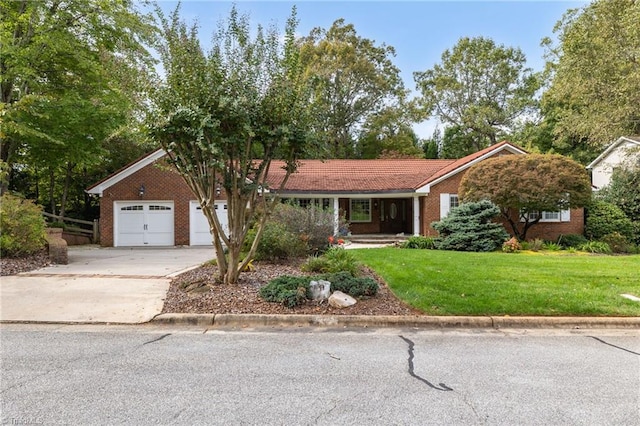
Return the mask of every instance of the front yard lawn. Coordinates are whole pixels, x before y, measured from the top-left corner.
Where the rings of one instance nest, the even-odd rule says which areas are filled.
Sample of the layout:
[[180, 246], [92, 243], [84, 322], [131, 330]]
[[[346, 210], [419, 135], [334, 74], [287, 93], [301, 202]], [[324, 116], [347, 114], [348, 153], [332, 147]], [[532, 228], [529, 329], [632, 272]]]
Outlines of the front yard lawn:
[[396, 296], [408, 304], [430, 315], [475, 315], [610, 316], [640, 316], [640, 302], [629, 300], [619, 295], [628, 294], [640, 297], [640, 255], [620, 256], [609, 256], [547, 252], [525, 252], [510, 254], [500, 252], [484, 253], [402, 249], [390, 248], [352, 250], [353, 254], [385, 280]]

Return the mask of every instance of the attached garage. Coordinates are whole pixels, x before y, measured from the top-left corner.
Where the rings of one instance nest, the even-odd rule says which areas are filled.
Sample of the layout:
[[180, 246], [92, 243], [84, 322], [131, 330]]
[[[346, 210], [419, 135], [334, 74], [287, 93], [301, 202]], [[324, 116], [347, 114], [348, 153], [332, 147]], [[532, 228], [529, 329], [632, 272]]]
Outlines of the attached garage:
[[131, 201], [114, 202], [114, 246], [174, 246], [174, 203], [165, 201], [159, 202]]
[[[194, 246], [205, 245], [212, 245], [212, 236], [209, 228], [209, 224], [198, 202], [192, 200], [190, 203], [190, 245]], [[219, 220], [224, 230], [224, 232], [228, 234], [228, 224], [227, 205], [226, 201], [218, 201], [213, 205]]]

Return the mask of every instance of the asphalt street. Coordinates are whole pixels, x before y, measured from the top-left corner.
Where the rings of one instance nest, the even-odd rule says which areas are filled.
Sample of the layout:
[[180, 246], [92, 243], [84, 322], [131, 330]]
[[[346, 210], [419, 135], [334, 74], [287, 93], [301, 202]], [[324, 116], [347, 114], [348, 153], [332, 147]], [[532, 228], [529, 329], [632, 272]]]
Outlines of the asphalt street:
[[80, 424], [84, 425], [145, 424], [376, 425], [400, 424], [405, 425], [640, 425], [640, 333], [636, 330], [502, 330], [330, 329], [314, 328], [232, 331], [150, 325], [133, 326], [2, 324], [0, 338], [2, 424]]

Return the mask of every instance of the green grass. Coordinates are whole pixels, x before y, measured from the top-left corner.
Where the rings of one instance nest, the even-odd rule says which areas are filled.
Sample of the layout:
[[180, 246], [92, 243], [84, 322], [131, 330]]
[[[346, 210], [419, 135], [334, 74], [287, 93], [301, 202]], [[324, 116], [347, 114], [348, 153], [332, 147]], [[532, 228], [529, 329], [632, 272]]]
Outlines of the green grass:
[[428, 250], [412, 250], [393, 248], [352, 250], [356, 258], [372, 268], [384, 279], [396, 295], [406, 303], [430, 315], [462, 315], [621, 316], [640, 316], [640, 303], [623, 298], [620, 294], [630, 294], [640, 297], [640, 255], [620, 256], [611, 256], [572, 254], [564, 252], [542, 253], [525, 252], [510, 254], [500, 252], [486, 253], [474, 253]]

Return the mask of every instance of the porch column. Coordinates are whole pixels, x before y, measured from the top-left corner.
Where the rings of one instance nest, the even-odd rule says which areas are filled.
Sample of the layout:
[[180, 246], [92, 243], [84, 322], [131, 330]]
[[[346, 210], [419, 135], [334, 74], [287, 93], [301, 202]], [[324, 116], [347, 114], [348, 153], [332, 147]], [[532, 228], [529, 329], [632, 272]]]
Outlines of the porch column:
[[414, 194], [413, 199], [413, 235], [417, 237], [420, 233], [420, 214], [419, 207], [420, 205], [419, 200], [419, 196]]
[[333, 198], [333, 204], [334, 224], [334, 235], [337, 236], [339, 232], [339, 198], [335, 197], [337, 198]]

